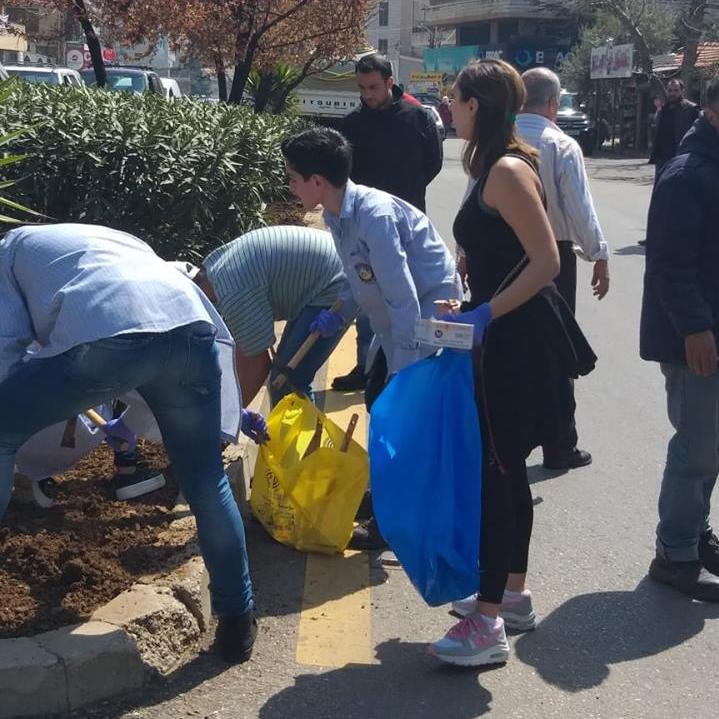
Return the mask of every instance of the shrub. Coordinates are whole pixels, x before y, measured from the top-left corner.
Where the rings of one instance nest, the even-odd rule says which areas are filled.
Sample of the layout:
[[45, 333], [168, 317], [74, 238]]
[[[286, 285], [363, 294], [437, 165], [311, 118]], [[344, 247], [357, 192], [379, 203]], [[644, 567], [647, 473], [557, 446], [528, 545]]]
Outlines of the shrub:
[[0, 108], [0, 134], [41, 123], [34, 130], [12, 142], [7, 151], [28, 156], [21, 165], [4, 168], [4, 179], [14, 179], [17, 200], [46, 214], [51, 221], [101, 223], [130, 232], [147, 241], [160, 255], [170, 258], [178, 256], [199, 259], [215, 246], [263, 223], [263, 205], [287, 198], [285, 174], [279, 144], [284, 135], [300, 126], [300, 121], [281, 116], [255, 114], [249, 108], [189, 100], [169, 102], [156, 95], [136, 96], [85, 88], [77, 89], [17, 83], [9, 100]]

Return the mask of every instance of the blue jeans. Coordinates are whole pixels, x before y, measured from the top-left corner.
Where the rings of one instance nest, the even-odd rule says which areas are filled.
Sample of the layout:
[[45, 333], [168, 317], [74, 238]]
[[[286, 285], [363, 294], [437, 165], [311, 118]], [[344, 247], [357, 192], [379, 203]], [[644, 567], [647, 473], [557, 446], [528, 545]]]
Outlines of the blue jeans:
[[709, 378], [693, 374], [686, 366], [662, 363], [661, 368], [665, 378], [669, 419], [676, 432], [669, 442], [659, 501], [659, 523], [657, 529], [657, 552], [670, 561], [694, 561], [698, 559], [698, 542], [701, 534], [709, 528], [710, 499], [719, 473], [719, 373]]
[[178, 483], [196, 518], [200, 548], [209, 574], [213, 608], [216, 614], [234, 616], [244, 614], [254, 606], [243, 523], [223, 467], [220, 445], [220, 372], [212, 327], [201, 321], [166, 333], [142, 333], [122, 335], [76, 346], [62, 355], [26, 362], [0, 384], [0, 520], [4, 514], [12, 490], [15, 454], [22, 444], [38, 431], [136, 388], [155, 415]]
[[363, 368], [366, 374], [369, 370], [366, 366], [367, 358], [369, 350], [374, 334], [370, 324], [369, 316], [361, 312], [356, 316], [357, 346], [357, 365]]
[[273, 381], [294, 355], [310, 334], [310, 325], [322, 309], [328, 309], [328, 307], [309, 306], [304, 308], [294, 320], [287, 322], [278, 346], [270, 375], [270, 394], [272, 405], [276, 405], [284, 396], [293, 392], [295, 388], [313, 400], [311, 385], [317, 372], [327, 360], [343, 336], [346, 329], [340, 331], [334, 336], [327, 338], [319, 338], [308, 353], [295, 370], [290, 373], [289, 380], [279, 391], [273, 387]]

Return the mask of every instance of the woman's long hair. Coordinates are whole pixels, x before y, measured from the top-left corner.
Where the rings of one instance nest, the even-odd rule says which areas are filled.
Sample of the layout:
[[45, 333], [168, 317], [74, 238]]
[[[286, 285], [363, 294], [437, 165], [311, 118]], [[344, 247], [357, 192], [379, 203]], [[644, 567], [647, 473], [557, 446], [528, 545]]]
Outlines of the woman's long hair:
[[515, 120], [525, 101], [526, 91], [521, 77], [511, 65], [501, 60], [472, 61], [460, 71], [455, 83], [462, 101], [466, 102], [474, 96], [479, 106], [472, 135], [463, 151], [463, 167], [471, 177], [476, 179], [489, 170], [496, 160], [508, 152], [516, 152], [526, 156], [537, 168], [538, 164], [536, 150], [518, 138], [516, 133]]

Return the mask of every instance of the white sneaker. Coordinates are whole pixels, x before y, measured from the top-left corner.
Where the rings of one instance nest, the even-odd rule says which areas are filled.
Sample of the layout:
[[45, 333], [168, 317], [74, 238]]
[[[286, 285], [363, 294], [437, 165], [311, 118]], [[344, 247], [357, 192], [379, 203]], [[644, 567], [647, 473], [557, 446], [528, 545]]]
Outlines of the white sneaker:
[[32, 480], [25, 476], [17, 474], [15, 477], [13, 498], [23, 504], [34, 504], [39, 507], [45, 509], [51, 508], [55, 503], [58, 490], [58, 486], [53, 478], [48, 478], [37, 481]]
[[[531, 592], [525, 589], [518, 597], [508, 598], [505, 593], [500, 610], [500, 616], [504, 619], [507, 629], [519, 632], [531, 631], [536, 628], [536, 615], [533, 609]], [[460, 616], [465, 617], [478, 611], [477, 595], [472, 595], [463, 599], [452, 602], [452, 611]]]
[[505, 631], [504, 622], [500, 617], [496, 621], [494, 627], [490, 626], [480, 614], [470, 614], [450, 629], [444, 638], [428, 646], [428, 653], [440, 660], [452, 664], [462, 666], [478, 666], [505, 663], [509, 657], [509, 647]]

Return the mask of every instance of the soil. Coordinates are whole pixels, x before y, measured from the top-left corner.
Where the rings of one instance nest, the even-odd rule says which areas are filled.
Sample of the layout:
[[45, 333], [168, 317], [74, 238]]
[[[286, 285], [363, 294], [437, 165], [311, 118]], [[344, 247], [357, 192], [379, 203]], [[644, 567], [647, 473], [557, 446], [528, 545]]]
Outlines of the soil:
[[306, 213], [297, 200], [290, 200], [283, 202], [276, 202], [269, 205], [266, 210], [266, 221], [268, 225], [305, 225], [304, 218]]
[[[12, 500], [0, 531], [0, 585], [3, 591], [0, 606], [0, 638], [24, 636], [87, 620], [93, 611], [129, 587], [140, 577], [163, 570], [163, 564], [178, 547], [171, 541], [169, 547], [160, 535], [174, 518], [172, 513], [178, 491], [170, 471], [165, 471], [166, 485], [161, 489], [130, 501], [117, 501], [109, 481], [113, 474], [113, 453], [104, 445], [91, 453], [70, 471], [55, 477], [59, 485], [58, 500], [50, 510]], [[153, 469], [165, 469], [168, 463], [161, 445], [140, 442], [143, 457]]]

